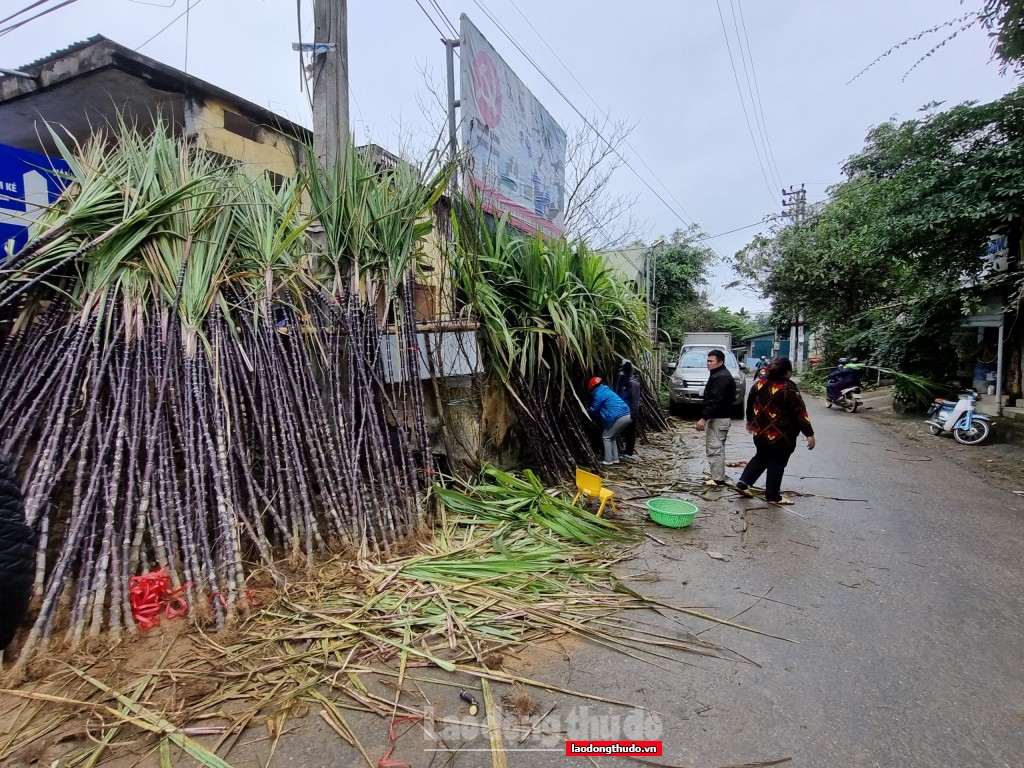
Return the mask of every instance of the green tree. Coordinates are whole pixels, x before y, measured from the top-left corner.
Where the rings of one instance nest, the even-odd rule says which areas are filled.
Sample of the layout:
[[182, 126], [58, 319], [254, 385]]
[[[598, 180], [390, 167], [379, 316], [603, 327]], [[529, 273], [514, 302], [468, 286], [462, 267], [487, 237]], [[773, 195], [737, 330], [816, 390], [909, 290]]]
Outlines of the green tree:
[[978, 20], [987, 28], [992, 39], [993, 53], [1004, 65], [1004, 69], [1008, 68], [1020, 73], [1024, 59], [1024, 2], [1020, 0], [985, 0], [977, 16]]
[[[986, 262], [981, 258], [991, 233], [1008, 233], [1011, 245], [1019, 241], [1024, 203], [1024, 88], [987, 104], [967, 103], [914, 120], [877, 126], [869, 132], [865, 148], [846, 162], [847, 180], [831, 188], [828, 201], [816, 207], [803, 225], [787, 225], [754, 240], [736, 256], [736, 269], [760, 284], [778, 318], [800, 311], [810, 323], [831, 329], [837, 342], [875, 351], [895, 362], [897, 347], [913, 344], [915, 355], [902, 358], [902, 364], [935, 374], [935, 366], [917, 353], [954, 367], [942, 343], [977, 297]], [[922, 319], [925, 327], [911, 330], [907, 318]], [[1002, 279], [1019, 281], [1019, 271]]]
[[683, 330], [688, 328], [694, 316], [705, 310], [710, 311], [706, 294], [704, 290], [707, 284], [707, 272], [717, 258], [717, 254], [706, 243], [706, 235], [698, 226], [692, 225], [687, 229], [676, 229], [663, 245], [652, 246], [656, 277], [654, 302], [658, 309], [658, 324], [674, 341], [679, 339]]

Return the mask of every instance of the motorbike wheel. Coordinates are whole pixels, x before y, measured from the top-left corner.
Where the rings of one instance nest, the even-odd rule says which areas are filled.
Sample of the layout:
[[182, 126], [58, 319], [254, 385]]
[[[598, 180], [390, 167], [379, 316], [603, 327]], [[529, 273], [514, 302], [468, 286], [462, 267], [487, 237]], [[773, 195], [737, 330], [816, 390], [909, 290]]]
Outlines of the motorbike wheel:
[[937, 436], [941, 435], [943, 431], [941, 427], [938, 427], [933, 425], [929, 425], [928, 430], [929, 428], [929, 433], [933, 436]]
[[991, 429], [990, 425], [986, 420], [976, 419], [971, 421], [971, 426], [969, 429], [962, 426], [961, 423], [954, 427], [953, 432], [954, 439], [958, 442], [965, 445], [976, 445], [982, 443], [989, 437]]
[[848, 413], [855, 413], [858, 405], [858, 403], [854, 400], [847, 399], [847, 400], [842, 401], [842, 406], [844, 411]]

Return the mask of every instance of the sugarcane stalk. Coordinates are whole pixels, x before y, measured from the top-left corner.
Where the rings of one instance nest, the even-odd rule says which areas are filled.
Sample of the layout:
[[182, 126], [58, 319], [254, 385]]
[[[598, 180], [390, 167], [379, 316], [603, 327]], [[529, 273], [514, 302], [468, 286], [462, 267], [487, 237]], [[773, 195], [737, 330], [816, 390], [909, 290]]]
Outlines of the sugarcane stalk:
[[95, 585], [92, 589], [93, 603], [89, 635], [94, 637], [100, 634], [107, 590], [108, 566], [114, 572], [116, 581], [119, 572], [111, 567], [111, 554], [114, 549], [115, 512], [118, 508], [119, 495], [122, 473], [124, 452], [128, 427], [127, 420], [128, 403], [126, 395], [130, 381], [127, 372], [130, 353], [126, 348], [122, 354], [117, 377], [119, 388], [115, 401], [116, 415], [110, 420], [117, 426], [113, 449], [114, 453], [110, 468], [110, 474], [105, 485], [105, 510], [101, 546], [97, 561], [97, 576]]
[[50, 412], [43, 433], [46, 441], [38, 457], [36, 465], [26, 479], [25, 517], [27, 525], [32, 526], [38, 516], [40, 507], [47, 499], [54, 482], [55, 463], [70, 424], [71, 400], [77, 391], [81, 362], [86, 351], [86, 338], [95, 322], [93, 318], [77, 323], [70, 345], [75, 351], [72, 365], [68, 368], [70, 375], [62, 378], [63, 389], [58, 407]]
[[[28, 659], [35, 651], [38, 644], [47, 642], [52, 629], [54, 615], [59, 601], [67, 587], [67, 577], [73, 562], [79, 555], [82, 542], [87, 532], [86, 515], [82, 512], [83, 498], [88, 498], [93, 493], [95, 484], [92, 480], [86, 487], [87, 461], [88, 447], [95, 420], [95, 411], [98, 406], [97, 387], [91, 387], [91, 394], [83, 421], [82, 440], [74, 483], [72, 503], [64, 543], [46, 583], [40, 610], [23, 647], [22, 653], [14, 668], [14, 676], [20, 676]], [[98, 328], [91, 335], [91, 368], [99, 376], [99, 335]], [[91, 476], [97, 478], [98, 472]]]

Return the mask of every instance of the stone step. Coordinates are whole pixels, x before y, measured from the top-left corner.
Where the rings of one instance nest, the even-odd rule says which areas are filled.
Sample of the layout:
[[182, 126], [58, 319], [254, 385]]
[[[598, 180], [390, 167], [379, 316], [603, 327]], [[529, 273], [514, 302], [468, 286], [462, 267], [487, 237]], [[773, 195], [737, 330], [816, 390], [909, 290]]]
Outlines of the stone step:
[[[994, 397], [988, 398], [983, 397], [976, 405], [977, 410], [990, 416], [997, 416], [997, 404]], [[1000, 417], [1018, 420], [1024, 420], [1024, 408], [1003, 406]]]

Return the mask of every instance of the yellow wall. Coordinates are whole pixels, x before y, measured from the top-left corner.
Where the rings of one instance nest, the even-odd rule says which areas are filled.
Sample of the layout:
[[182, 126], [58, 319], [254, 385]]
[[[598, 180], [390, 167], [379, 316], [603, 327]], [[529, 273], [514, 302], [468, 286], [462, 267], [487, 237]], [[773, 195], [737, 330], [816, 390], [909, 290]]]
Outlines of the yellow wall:
[[196, 105], [191, 130], [195, 133], [197, 146], [213, 151], [252, 166], [259, 171], [271, 171], [283, 176], [295, 177], [297, 171], [296, 154], [299, 147], [299, 141], [286, 136], [265, 125], [260, 126], [262, 142], [257, 142], [232, 132], [224, 128], [225, 105], [208, 98], [202, 105]]
[[[435, 226], [427, 237], [422, 239], [417, 245], [417, 262], [419, 267], [416, 274], [417, 290], [430, 292], [436, 319], [451, 319], [455, 315], [453, 288], [448, 257], [448, 251], [452, 246], [449, 229], [450, 225], [445, 221], [442, 228], [438, 226], [437, 218], [447, 219], [451, 216], [448, 201], [442, 198], [436, 205], [432, 217]], [[422, 269], [426, 265], [430, 269]]]

